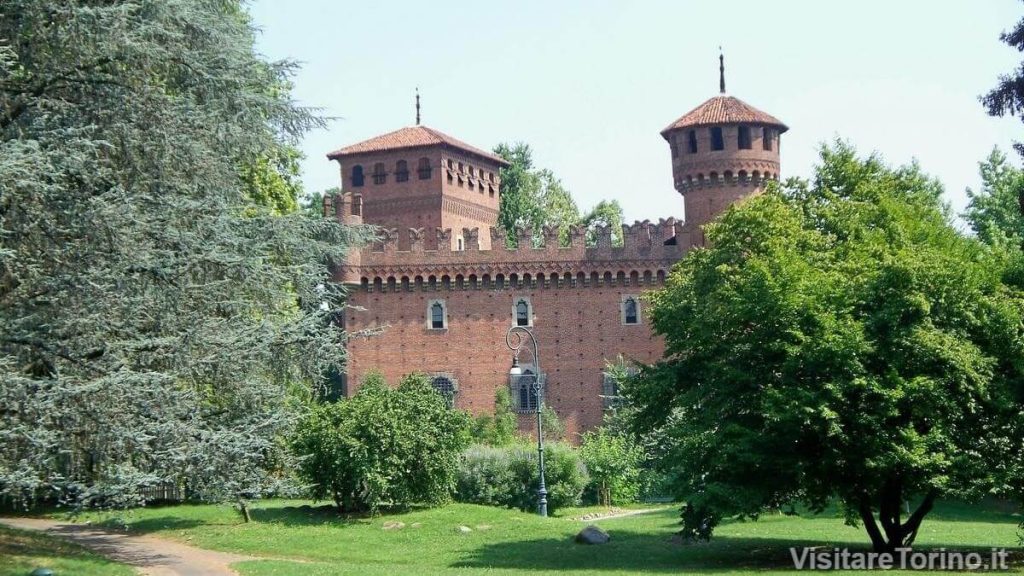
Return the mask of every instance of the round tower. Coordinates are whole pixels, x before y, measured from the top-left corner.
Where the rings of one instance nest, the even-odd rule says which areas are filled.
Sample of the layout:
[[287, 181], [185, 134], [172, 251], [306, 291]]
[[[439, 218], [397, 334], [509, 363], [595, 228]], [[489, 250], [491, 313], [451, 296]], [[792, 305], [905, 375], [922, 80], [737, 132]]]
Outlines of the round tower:
[[[685, 226], [696, 232], [734, 202], [761, 191], [767, 181], [779, 179], [780, 161], [780, 135], [789, 129], [781, 121], [725, 93], [724, 60], [720, 55], [720, 94], [706, 101], [665, 128], [661, 134], [670, 145], [675, 189], [684, 196]], [[698, 233], [697, 237], [703, 244], [703, 235]]]

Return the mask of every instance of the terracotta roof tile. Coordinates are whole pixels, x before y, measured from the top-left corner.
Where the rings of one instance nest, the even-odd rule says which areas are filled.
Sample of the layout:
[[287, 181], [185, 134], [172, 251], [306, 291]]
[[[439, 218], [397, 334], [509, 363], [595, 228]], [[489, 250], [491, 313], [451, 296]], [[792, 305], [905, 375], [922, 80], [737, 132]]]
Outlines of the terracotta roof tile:
[[407, 127], [360, 142], [337, 150], [328, 154], [328, 158], [333, 160], [343, 156], [368, 153], [438, 145], [446, 145], [495, 162], [505, 167], [509, 163], [499, 156], [472, 146], [439, 131], [422, 125], [417, 126]]
[[745, 123], [773, 125], [779, 127], [783, 133], [789, 128], [776, 118], [753, 107], [737, 98], [730, 96], [717, 96], [708, 100], [681, 117], [664, 129], [661, 133], [664, 137], [670, 131], [683, 128], [716, 124], [734, 124]]

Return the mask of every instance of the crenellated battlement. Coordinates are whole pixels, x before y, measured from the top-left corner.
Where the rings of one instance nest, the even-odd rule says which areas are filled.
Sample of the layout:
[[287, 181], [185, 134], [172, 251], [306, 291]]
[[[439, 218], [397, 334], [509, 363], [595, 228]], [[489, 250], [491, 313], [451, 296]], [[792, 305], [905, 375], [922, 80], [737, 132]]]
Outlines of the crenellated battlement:
[[621, 226], [622, 245], [613, 245], [613, 228], [600, 227], [593, 231], [595, 244], [587, 246], [587, 230], [581, 226], [571, 227], [564, 236], [560, 227], [546, 226], [536, 238], [530, 229], [518, 229], [516, 246], [509, 249], [505, 231], [494, 227], [487, 229], [491, 249], [481, 248], [480, 228], [464, 228], [455, 233], [461, 234], [463, 250], [452, 249], [452, 229], [433, 228], [383, 229], [375, 242], [359, 251], [342, 270], [342, 281], [352, 284], [397, 281], [404, 277], [411, 281], [416, 277], [493, 277], [514, 275], [538, 278], [589, 278], [595, 274], [602, 279], [607, 275], [664, 275], [694, 244], [690, 236], [695, 233], [672, 217], [655, 223], [645, 220]]

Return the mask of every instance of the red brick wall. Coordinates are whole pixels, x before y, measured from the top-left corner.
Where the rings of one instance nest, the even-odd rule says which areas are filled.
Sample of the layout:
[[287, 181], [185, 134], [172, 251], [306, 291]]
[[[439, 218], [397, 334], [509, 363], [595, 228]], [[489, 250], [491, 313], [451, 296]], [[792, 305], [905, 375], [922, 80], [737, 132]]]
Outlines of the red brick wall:
[[[470, 288], [444, 288], [401, 291], [355, 289], [349, 303], [366, 310], [350, 310], [345, 321], [349, 331], [383, 327], [381, 334], [349, 341], [349, 394], [354, 393], [362, 376], [369, 370], [379, 370], [392, 385], [404, 375], [415, 371], [453, 374], [459, 383], [455, 406], [479, 414], [493, 411], [496, 388], [507, 385], [512, 353], [505, 344], [505, 334], [513, 324], [512, 310], [514, 298], [529, 297], [534, 313], [532, 329], [539, 342], [542, 370], [549, 376], [546, 400], [562, 418], [570, 436], [601, 424], [603, 414], [602, 393], [602, 373], [607, 361], [614, 361], [619, 354], [645, 363], [657, 360], [664, 350], [661, 338], [653, 336], [647, 322], [646, 304], [641, 302], [641, 325], [622, 325], [619, 306], [623, 295], [638, 295], [654, 286], [617, 283], [584, 286], [580, 284], [544, 287], [543, 281], [534, 286]], [[427, 323], [428, 301], [443, 298], [447, 309], [447, 330], [431, 330]], [[524, 351], [520, 358], [523, 363], [532, 363], [531, 354]]]

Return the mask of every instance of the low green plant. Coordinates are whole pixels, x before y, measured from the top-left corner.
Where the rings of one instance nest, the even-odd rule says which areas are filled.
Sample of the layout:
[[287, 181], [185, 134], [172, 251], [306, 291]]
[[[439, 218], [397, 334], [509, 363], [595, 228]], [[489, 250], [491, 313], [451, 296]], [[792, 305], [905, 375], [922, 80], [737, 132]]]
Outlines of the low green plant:
[[580, 450], [580, 454], [590, 476], [590, 482], [587, 487], [588, 501], [607, 506], [637, 501], [640, 494], [641, 484], [640, 478], [645, 457], [643, 450], [626, 436], [617, 434], [602, 427], [584, 434]]
[[[536, 449], [524, 443], [502, 447], [479, 445], [472, 446], [463, 453], [457, 481], [456, 501], [531, 510], [537, 506], [538, 469]], [[575, 449], [568, 445], [557, 443], [550, 443], [545, 446], [546, 483], [548, 492], [548, 507], [551, 512], [559, 508], [579, 505], [589, 478], [586, 468]]]
[[507, 387], [499, 387], [496, 392], [495, 399], [495, 414], [484, 414], [474, 417], [471, 427], [471, 435], [474, 443], [485, 444], [491, 446], [508, 446], [514, 444], [518, 438], [518, 423], [517, 416], [513, 410], [511, 395]]
[[422, 374], [406, 376], [397, 388], [389, 388], [379, 374], [371, 374], [364, 381], [358, 393], [352, 398], [313, 407], [300, 423], [291, 441], [291, 448], [299, 460], [299, 476], [309, 484], [313, 498], [333, 500], [339, 511], [376, 511], [383, 507], [405, 507], [414, 503], [437, 504], [449, 501], [454, 490], [460, 454], [468, 442], [468, 416], [463, 412], [451, 410]]

